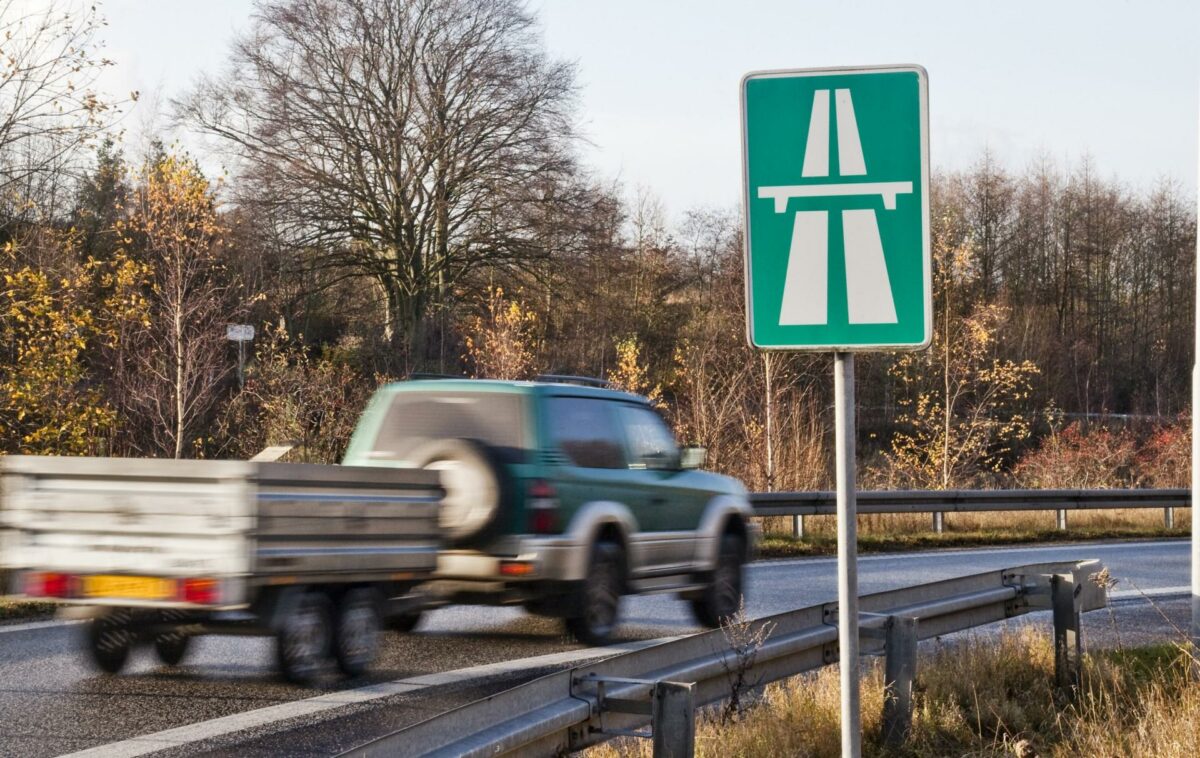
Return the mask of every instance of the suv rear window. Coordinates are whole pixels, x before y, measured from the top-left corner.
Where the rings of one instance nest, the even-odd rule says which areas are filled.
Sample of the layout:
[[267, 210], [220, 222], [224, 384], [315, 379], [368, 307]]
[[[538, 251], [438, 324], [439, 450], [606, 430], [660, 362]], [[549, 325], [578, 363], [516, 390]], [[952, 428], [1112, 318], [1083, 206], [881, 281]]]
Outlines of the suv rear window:
[[406, 461], [422, 447], [436, 440], [451, 438], [467, 438], [477, 440], [493, 448], [505, 463], [521, 463], [525, 458], [524, 397], [518, 394], [420, 391], [396, 392], [386, 414], [370, 455], [374, 459]]
[[552, 440], [571, 460], [574, 465], [586, 468], [619, 469], [625, 467], [623, 448], [609, 402], [597, 399], [570, 397], [552, 397], [547, 399], [546, 406], [548, 416], [547, 425]]

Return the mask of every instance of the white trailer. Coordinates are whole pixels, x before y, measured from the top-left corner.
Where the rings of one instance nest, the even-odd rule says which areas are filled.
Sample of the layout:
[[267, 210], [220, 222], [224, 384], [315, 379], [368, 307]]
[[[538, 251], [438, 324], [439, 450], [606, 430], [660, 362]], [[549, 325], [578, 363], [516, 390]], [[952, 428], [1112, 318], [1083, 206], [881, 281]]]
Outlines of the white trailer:
[[382, 618], [405, 610], [405, 596], [434, 572], [440, 545], [438, 511], [443, 492], [436, 472], [409, 469], [247, 462], [8, 456], [0, 459], [0, 566], [9, 572], [13, 594], [83, 607], [88, 620], [87, 647], [98, 666], [111, 673], [121, 670], [134, 644], [152, 644], [163, 662], [174, 665], [184, 657], [191, 637], [201, 634], [273, 634], [281, 673], [293, 681], [308, 681], [331, 656], [346, 675], [360, 674], [374, 658]]

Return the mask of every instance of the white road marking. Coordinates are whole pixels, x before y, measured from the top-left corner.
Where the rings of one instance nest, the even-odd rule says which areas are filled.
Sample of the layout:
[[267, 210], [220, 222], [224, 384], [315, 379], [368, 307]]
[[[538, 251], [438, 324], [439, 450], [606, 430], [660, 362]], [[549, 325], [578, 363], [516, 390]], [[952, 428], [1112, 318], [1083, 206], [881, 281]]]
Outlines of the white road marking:
[[490, 664], [392, 681], [274, 705], [94, 747], [70, 754], [63, 758], [131, 758], [285, 720], [437, 686], [463, 682], [535, 668], [572, 663], [587, 659], [600, 658], [640, 649], [675, 639], [671, 637], [616, 645], [604, 648], [588, 648]]
[[65, 620], [56, 619], [44, 621], [0, 626], [0, 634], [20, 632], [77, 624], [82, 622], [78, 620]]
[[802, 177], [827, 177], [829, 172], [829, 154], [828, 150], [829, 134], [829, 89], [814, 91], [810, 122], [802, 171]]
[[850, 89], [836, 89], [835, 94], [839, 165], [839, 175], [844, 176], [861, 176], [867, 173]]
[[779, 321], [779, 325], [822, 325], [828, 322], [827, 296], [828, 290], [828, 211], [798, 211], [794, 219], [793, 230], [785, 277], [783, 297]]
[[847, 293], [850, 324], [897, 324], [897, 319], [889, 276], [876, 216], [875, 209], [848, 209], [842, 211], [845, 264], [847, 273]]
[[1145, 598], [1153, 598], [1180, 595], [1190, 595], [1192, 591], [1191, 586], [1172, 586], [1170, 587], [1161, 587], [1142, 590], [1140, 589], [1110, 591], [1107, 596], [1112, 600]]

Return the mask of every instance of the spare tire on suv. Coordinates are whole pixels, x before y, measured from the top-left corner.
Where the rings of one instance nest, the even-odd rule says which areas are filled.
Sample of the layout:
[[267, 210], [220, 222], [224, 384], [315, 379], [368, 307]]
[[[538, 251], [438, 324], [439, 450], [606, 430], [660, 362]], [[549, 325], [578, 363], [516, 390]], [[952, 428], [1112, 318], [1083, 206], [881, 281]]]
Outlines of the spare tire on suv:
[[477, 440], [465, 439], [443, 439], [427, 443], [413, 453], [412, 460], [421, 468], [440, 472], [441, 483], [445, 493], [440, 507], [439, 522], [448, 545], [460, 547], [481, 542], [495, 523], [499, 514], [507, 509], [511, 493], [504, 465], [492, 449]]

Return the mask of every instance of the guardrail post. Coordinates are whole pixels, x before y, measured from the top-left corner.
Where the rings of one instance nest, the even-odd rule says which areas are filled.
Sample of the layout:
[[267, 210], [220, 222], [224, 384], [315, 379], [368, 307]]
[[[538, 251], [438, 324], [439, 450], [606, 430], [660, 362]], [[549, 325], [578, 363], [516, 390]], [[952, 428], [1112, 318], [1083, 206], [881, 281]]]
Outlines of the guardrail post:
[[653, 758], [693, 758], [695, 753], [695, 721], [694, 684], [659, 681], [654, 684], [652, 710]]
[[1078, 600], [1082, 587], [1076, 583], [1072, 574], [1056, 574], [1051, 577], [1051, 598], [1054, 628], [1055, 666], [1056, 684], [1064, 693], [1073, 693], [1081, 682], [1082, 639], [1080, 633], [1080, 606]]
[[804, 516], [799, 514], [793, 516], [793, 537], [797, 539], [803, 539], [804, 537], [805, 529]]
[[913, 706], [912, 694], [916, 668], [917, 650], [917, 618], [893, 616], [888, 619], [885, 642], [885, 689], [883, 709], [883, 740], [888, 746], [897, 747], [906, 742], [911, 726]]
[[942, 534], [944, 530], [944, 513], [940, 511], [935, 511], [932, 515], [932, 523], [934, 532], [938, 534]]
[[1172, 507], [1164, 508], [1164, 528], [1169, 530], [1174, 528], [1174, 513], [1175, 509]]
[[1058, 531], [1067, 531], [1068, 527], [1068, 521], [1067, 512], [1064, 508], [1056, 511], [1056, 527]]

